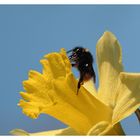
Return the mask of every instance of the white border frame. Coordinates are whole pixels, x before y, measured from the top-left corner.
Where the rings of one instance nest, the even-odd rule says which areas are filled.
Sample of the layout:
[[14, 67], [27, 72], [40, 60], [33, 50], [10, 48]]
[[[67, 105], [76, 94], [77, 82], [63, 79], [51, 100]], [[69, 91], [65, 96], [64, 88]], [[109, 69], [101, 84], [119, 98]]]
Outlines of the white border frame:
[[140, 4], [140, 0], [0, 0], [0, 4]]
[[133, 140], [131, 139], [139, 140], [140, 137], [138, 136], [9, 136], [11, 137], [7, 136], [0, 136], [0, 139], [3, 140], [26, 140], [24, 139], [29, 140], [67, 140], [65, 139], [69, 140], [73, 139], [86, 140], [120, 140], [118, 139], [125, 140]]

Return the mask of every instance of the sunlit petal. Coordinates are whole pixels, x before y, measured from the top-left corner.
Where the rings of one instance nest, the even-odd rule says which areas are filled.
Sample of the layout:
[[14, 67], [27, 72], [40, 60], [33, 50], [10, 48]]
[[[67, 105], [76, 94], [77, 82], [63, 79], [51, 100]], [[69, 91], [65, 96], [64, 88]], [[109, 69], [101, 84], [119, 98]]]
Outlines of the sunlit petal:
[[10, 132], [11, 135], [22, 136], [27, 136], [31, 135], [27, 132], [21, 129], [15, 129], [11, 131]]
[[135, 112], [136, 109], [140, 107], [140, 73], [128, 73], [122, 72], [120, 75], [121, 82], [117, 92], [116, 95], [117, 93], [116, 99], [116, 103], [113, 113], [113, 118], [112, 116], [113, 124], [114, 124], [129, 116], [130, 115]]
[[77, 135], [81, 135], [77, 133], [75, 133], [77, 132], [73, 129], [69, 127], [68, 128], [53, 130], [45, 131], [33, 133], [29, 133], [21, 129], [15, 129], [9, 132], [13, 135], [22, 136], [68, 136], [73, 135], [71, 136]]
[[93, 81], [93, 79], [90, 80], [85, 82], [84, 83], [83, 87], [89, 91], [89, 93], [90, 93], [95, 96], [98, 97], [97, 95], [97, 91]]
[[114, 106], [114, 101], [115, 91], [119, 82], [118, 78], [119, 74], [123, 69], [122, 63], [121, 48], [119, 43], [116, 38], [112, 33], [107, 31], [103, 35], [99, 40], [97, 43], [96, 50], [97, 60], [99, 76], [99, 85], [98, 94], [100, 99], [104, 101], [104, 102], [112, 107]]
[[[111, 123], [104, 121], [102, 121], [98, 123], [92, 127], [89, 131], [87, 135], [104, 135], [108, 133], [111, 129], [114, 130], [112, 129], [113, 127], [109, 124]], [[114, 133], [115, 135], [118, 134], [114, 131], [111, 132], [113, 136]]]
[[88, 131], [87, 135], [101, 135], [99, 136], [104, 135], [125, 135], [121, 126], [119, 123], [113, 126], [112, 126], [110, 122], [102, 121], [100, 122], [95, 125]]

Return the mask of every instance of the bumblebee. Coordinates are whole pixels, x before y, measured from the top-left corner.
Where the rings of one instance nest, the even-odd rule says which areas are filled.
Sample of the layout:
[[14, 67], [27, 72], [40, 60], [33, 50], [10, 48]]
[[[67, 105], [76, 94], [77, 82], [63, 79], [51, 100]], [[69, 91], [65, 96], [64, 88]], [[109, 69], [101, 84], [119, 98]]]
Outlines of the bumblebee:
[[80, 46], [79, 46], [77, 47], [76, 47], [71, 50], [70, 49], [67, 53], [69, 54], [70, 52], [71, 54], [69, 57], [69, 59], [71, 63], [72, 67], [73, 67], [77, 68], [80, 73], [80, 76], [77, 87], [77, 95], [80, 88], [81, 85], [86, 81], [91, 80], [89, 79], [93, 78], [95, 84], [96, 80], [96, 77], [95, 72], [93, 68], [93, 58], [92, 54], [88, 51], [89, 50]]

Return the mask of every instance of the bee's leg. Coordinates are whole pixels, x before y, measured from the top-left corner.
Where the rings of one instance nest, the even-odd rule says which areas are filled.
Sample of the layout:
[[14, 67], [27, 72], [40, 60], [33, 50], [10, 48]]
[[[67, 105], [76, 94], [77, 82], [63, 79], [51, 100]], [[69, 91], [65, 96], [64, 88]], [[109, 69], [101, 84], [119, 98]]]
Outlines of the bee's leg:
[[94, 84], [96, 81], [96, 75], [94, 70], [92, 66], [91, 69], [91, 74], [93, 77]]
[[82, 74], [80, 74], [80, 78], [78, 82], [77, 91], [77, 96], [78, 94], [80, 87], [83, 83], [83, 79], [84, 75]]
[[139, 125], [140, 123], [140, 109], [138, 108], [135, 112], [136, 115], [139, 121]]
[[96, 75], [94, 69], [93, 71], [93, 75], [94, 83], [96, 83]]

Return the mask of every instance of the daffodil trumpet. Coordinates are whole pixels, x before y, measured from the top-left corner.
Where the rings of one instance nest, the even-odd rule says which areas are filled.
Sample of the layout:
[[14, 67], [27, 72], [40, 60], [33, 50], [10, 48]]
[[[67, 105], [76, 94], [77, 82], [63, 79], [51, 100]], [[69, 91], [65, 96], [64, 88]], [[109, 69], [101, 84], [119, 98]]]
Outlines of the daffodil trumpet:
[[12, 134], [17, 135], [124, 135], [123, 130], [119, 122], [134, 113], [140, 106], [140, 73], [129, 73], [123, 71], [122, 56], [121, 47], [117, 39], [112, 33], [107, 31], [103, 35], [98, 41], [96, 47], [96, 55], [99, 77], [99, 86], [97, 91], [94, 84], [91, 80], [86, 82], [80, 88], [78, 96], [76, 95], [77, 87], [77, 81], [73, 74], [71, 69], [71, 65], [69, 60], [64, 49], [61, 49], [60, 53], [52, 53], [45, 55], [45, 59], [41, 60], [41, 64], [43, 65], [43, 69], [42, 73], [35, 71], [31, 70], [29, 73], [29, 79], [23, 82], [23, 86], [26, 91], [19, 94], [24, 98], [20, 100], [19, 105], [23, 110], [24, 114], [34, 119], [38, 118], [40, 113], [47, 114], [59, 120], [69, 126], [69, 127], [62, 129], [36, 133], [29, 133], [25, 131], [18, 129], [12, 131]]

